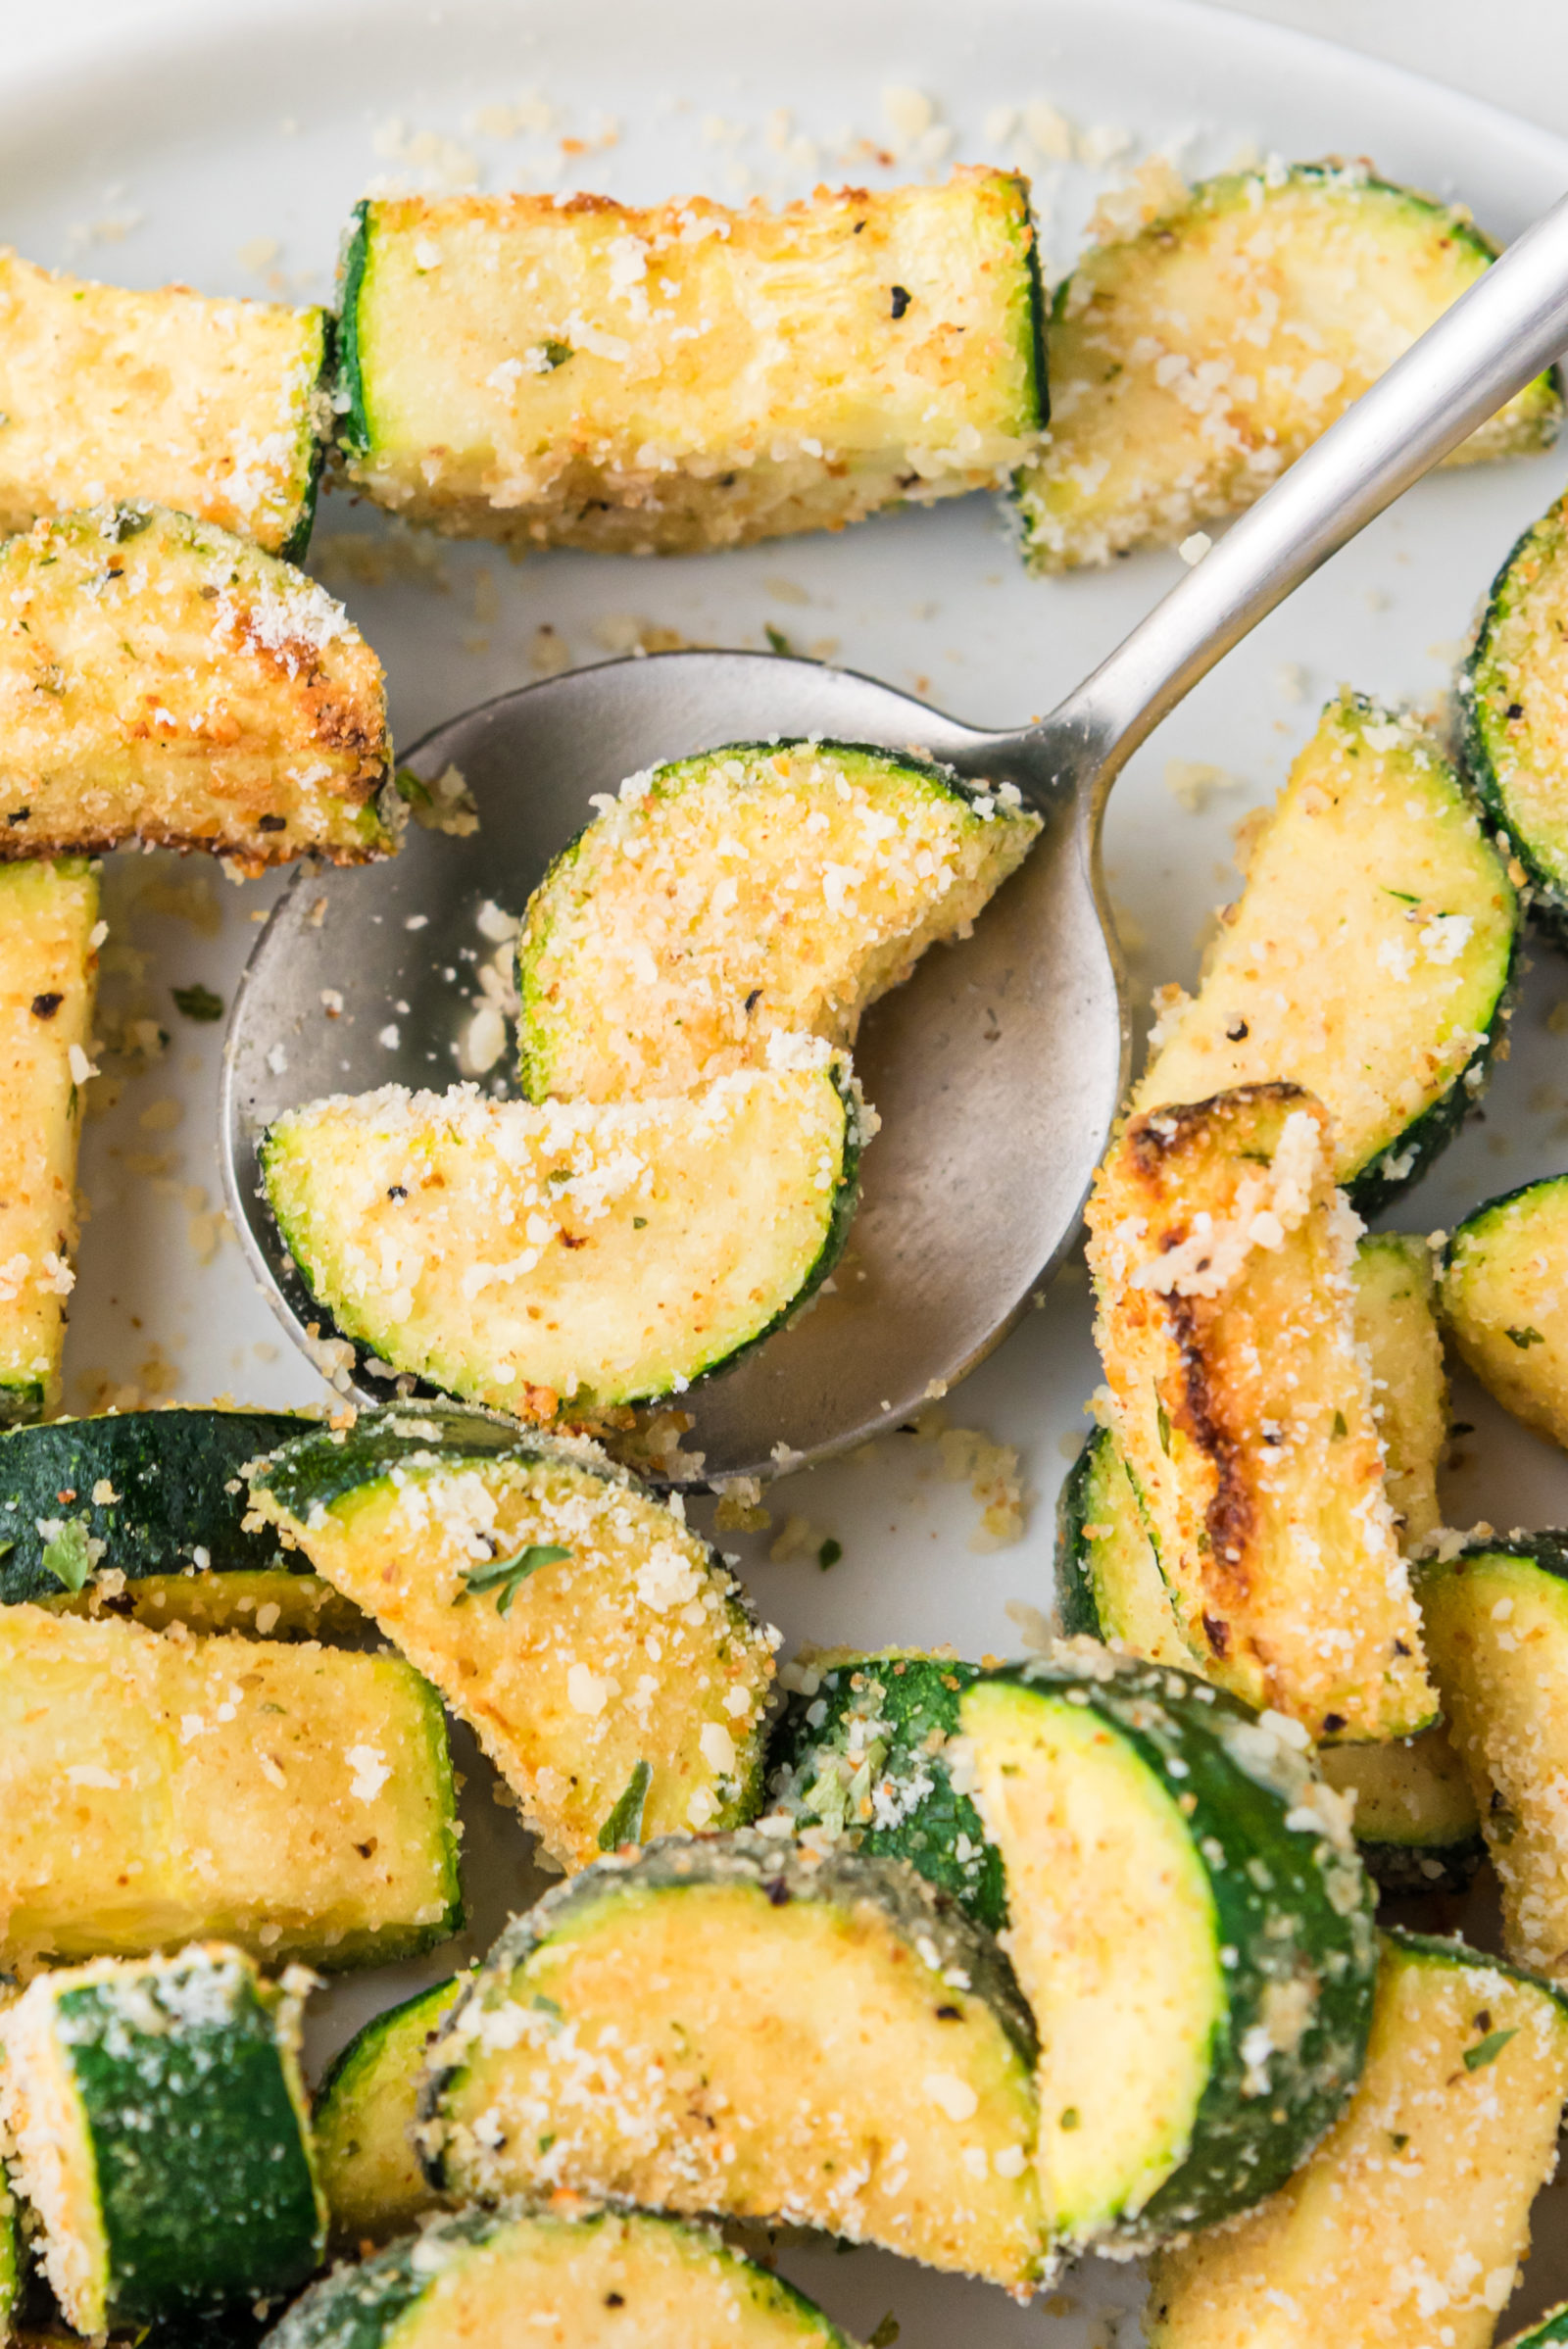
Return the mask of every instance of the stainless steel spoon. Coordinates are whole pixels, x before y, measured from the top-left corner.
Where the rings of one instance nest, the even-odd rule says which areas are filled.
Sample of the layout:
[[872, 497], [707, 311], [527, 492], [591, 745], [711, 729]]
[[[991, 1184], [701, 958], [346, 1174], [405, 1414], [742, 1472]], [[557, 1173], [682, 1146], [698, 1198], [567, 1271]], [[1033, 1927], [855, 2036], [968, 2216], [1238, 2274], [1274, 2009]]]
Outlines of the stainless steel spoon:
[[[1223, 538], [1113, 654], [1040, 725], [981, 733], [869, 678], [794, 660], [735, 653], [681, 653], [596, 666], [526, 687], [460, 715], [422, 740], [406, 762], [426, 781], [456, 762], [479, 804], [481, 829], [464, 840], [415, 830], [397, 859], [368, 868], [299, 872], [260, 937], [235, 1003], [226, 1043], [222, 1126], [226, 1198], [256, 1273], [298, 1341], [322, 1319], [300, 1286], [259, 1192], [256, 1147], [265, 1124], [291, 1103], [396, 1082], [440, 1089], [456, 1077], [452, 1045], [470, 1005], [443, 971], [472, 983], [476, 910], [485, 898], [519, 912], [550, 858], [587, 820], [588, 799], [647, 765], [739, 739], [811, 734], [924, 749], [969, 775], [1012, 780], [1048, 820], [1039, 844], [961, 947], [934, 953], [867, 1018], [856, 1061], [883, 1127], [866, 1158], [864, 1195], [834, 1293], [748, 1357], [679, 1398], [695, 1422], [683, 1448], [704, 1457], [700, 1481], [760, 1474], [835, 1451], [898, 1424], [960, 1379], [997, 1343], [1067, 1248], [1126, 1082], [1129, 1041], [1123, 974], [1098, 867], [1102, 816], [1111, 782], [1129, 756], [1201, 676], [1291, 591], [1568, 346], [1568, 197], [1533, 226]], [[361, 1369], [352, 1382], [361, 1399], [388, 1399], [388, 1389]]]

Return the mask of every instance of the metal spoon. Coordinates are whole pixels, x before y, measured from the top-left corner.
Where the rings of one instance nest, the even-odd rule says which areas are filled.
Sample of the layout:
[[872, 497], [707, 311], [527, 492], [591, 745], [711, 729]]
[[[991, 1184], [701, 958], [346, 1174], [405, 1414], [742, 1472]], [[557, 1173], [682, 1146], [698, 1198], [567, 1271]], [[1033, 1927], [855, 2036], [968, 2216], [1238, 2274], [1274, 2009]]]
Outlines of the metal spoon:
[[[472, 973], [475, 911], [486, 897], [519, 912], [550, 858], [586, 821], [589, 796], [659, 760], [771, 733], [921, 746], [968, 775], [1012, 780], [1048, 819], [1039, 843], [961, 947], [933, 953], [867, 1019], [856, 1061], [884, 1125], [866, 1159], [864, 1195], [834, 1293], [751, 1355], [679, 1398], [696, 1423], [683, 1444], [704, 1457], [699, 1481], [771, 1473], [892, 1429], [957, 1381], [996, 1344], [1067, 1248], [1126, 1083], [1129, 1038], [1121, 964], [1098, 868], [1102, 815], [1111, 782], [1129, 756], [1201, 676], [1291, 591], [1568, 346], [1568, 197], [1532, 227], [1237, 523], [1114, 653], [1039, 726], [981, 733], [869, 678], [786, 658], [689, 652], [596, 666], [526, 687], [461, 715], [425, 738], [406, 762], [426, 781], [455, 761], [479, 804], [481, 828], [467, 840], [416, 831], [393, 862], [297, 876], [258, 941], [233, 1009], [226, 1045], [222, 1115], [225, 1193], [253, 1267], [296, 1340], [322, 1318], [299, 1283], [259, 1192], [256, 1145], [266, 1123], [291, 1103], [395, 1082], [441, 1089], [456, 1075], [451, 1047], [469, 1005], [440, 972]], [[353, 1389], [364, 1399], [388, 1399], [389, 1390], [361, 1369]], [[323, 990], [342, 996], [342, 1015], [323, 1018]]]

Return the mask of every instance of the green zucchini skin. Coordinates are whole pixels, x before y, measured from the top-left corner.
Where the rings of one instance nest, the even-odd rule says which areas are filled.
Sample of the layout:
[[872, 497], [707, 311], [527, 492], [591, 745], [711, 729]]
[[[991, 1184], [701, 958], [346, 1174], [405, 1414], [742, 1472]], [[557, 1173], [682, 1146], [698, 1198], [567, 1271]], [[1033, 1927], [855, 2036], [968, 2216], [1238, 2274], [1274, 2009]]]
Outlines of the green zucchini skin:
[[611, 1483], [632, 1486], [636, 1480], [587, 1442], [532, 1431], [502, 1413], [435, 1397], [361, 1412], [346, 1431], [293, 1420], [265, 1459], [257, 1460], [249, 1483], [268, 1492], [289, 1514], [302, 1520], [400, 1468], [413, 1454], [460, 1465], [478, 1457], [528, 1462], [562, 1456]]
[[1551, 564], [1560, 567], [1568, 551], [1568, 514], [1561, 500], [1518, 536], [1489, 586], [1480, 632], [1457, 679], [1456, 697], [1460, 759], [1471, 788], [1524, 868], [1530, 885], [1527, 907], [1531, 920], [1559, 948], [1568, 947], [1568, 831], [1554, 843], [1523, 823], [1508, 785], [1510, 710], [1521, 706], [1516, 698], [1517, 678], [1511, 683], [1497, 667], [1498, 638], [1535, 575]]
[[464, 1985], [460, 1976], [416, 1992], [374, 2017], [338, 2052], [320, 2080], [312, 2107], [312, 2133], [319, 2178], [330, 2213], [333, 2237], [342, 2241], [378, 2240], [396, 2232], [430, 2205], [430, 2195], [420, 2176], [410, 2133], [416, 2120], [417, 2087], [426, 2050]]
[[[298, 514], [283, 545], [278, 550], [281, 561], [301, 565], [309, 549], [318, 508], [320, 485], [327, 455], [328, 435], [318, 426], [314, 434]], [[330, 403], [335, 377], [335, 328], [330, 313], [319, 312], [321, 342], [316, 388], [317, 407]]]
[[1500, 2349], [1547, 2349], [1547, 2345], [1568, 2342], [1568, 2301], [1550, 2310], [1536, 2324], [1523, 2332], [1515, 2335]]
[[1481, 1042], [1447, 1090], [1345, 1186], [1347, 1199], [1364, 1222], [1382, 1213], [1423, 1176], [1456, 1137], [1466, 1120], [1477, 1112], [1498, 1045], [1507, 1034], [1507, 1024], [1517, 996], [1521, 947], [1516, 935], [1504, 983]]
[[360, 351], [359, 303], [369, 260], [371, 207], [368, 199], [362, 199], [354, 208], [340, 262], [341, 292], [336, 340], [336, 397], [342, 404], [337, 432], [337, 444], [348, 456], [360, 458], [369, 455], [371, 443]]
[[[940, 1747], [957, 1734], [961, 1690], [979, 1676], [979, 1666], [911, 1651], [889, 1650], [820, 1658], [817, 1688], [790, 1695], [769, 1746], [768, 1771], [772, 1801], [792, 1813], [798, 1828], [822, 1824], [841, 1835], [846, 1849], [908, 1862], [922, 1877], [953, 1897], [977, 1925], [995, 1933], [1006, 1927], [1007, 1911], [1002, 1861], [970, 1797], [955, 1788]], [[862, 1771], [868, 1785], [859, 1790], [852, 1784]], [[881, 1795], [869, 1825], [860, 1819]]]

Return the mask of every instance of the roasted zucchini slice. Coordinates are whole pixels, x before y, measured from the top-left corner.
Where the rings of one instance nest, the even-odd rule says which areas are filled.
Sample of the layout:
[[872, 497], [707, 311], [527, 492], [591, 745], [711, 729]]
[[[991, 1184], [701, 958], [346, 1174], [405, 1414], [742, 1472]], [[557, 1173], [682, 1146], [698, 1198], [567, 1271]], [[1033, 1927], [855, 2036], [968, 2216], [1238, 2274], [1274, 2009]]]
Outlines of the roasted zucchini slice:
[[637, 211], [597, 196], [387, 197], [359, 206], [343, 262], [339, 438], [349, 478], [380, 504], [452, 534], [636, 553], [691, 551], [851, 522], [890, 503], [929, 501], [995, 484], [1033, 447], [1046, 411], [1038, 264], [1024, 182], [997, 171], [965, 170], [942, 185], [827, 192], [775, 212], [733, 212], [697, 197]]
[[1449, 1434], [1448, 1393], [1437, 1308], [1437, 1283], [1431, 1247], [1421, 1236], [1387, 1232], [1363, 1236], [1357, 1245], [1354, 1261], [1354, 1328], [1370, 1361], [1374, 1416], [1384, 1447], [1385, 1483], [1404, 1551], [1415, 1552], [1442, 1524], [1436, 1476]]
[[[1104, 563], [1137, 547], [1169, 544], [1250, 504], [1485, 271], [1495, 251], [1465, 214], [1374, 177], [1365, 165], [1315, 164], [1234, 171], [1184, 190], [1173, 174], [1141, 226], [1094, 243], [1054, 294], [1048, 333], [1052, 416], [1048, 442], [1017, 483], [1026, 551], [1037, 569]], [[1450, 465], [1537, 451], [1554, 438], [1562, 407], [1550, 372], [1528, 386], [1446, 461]]]
[[1478, 639], [1457, 683], [1462, 756], [1468, 776], [1486, 810], [1513, 848], [1530, 880], [1530, 912], [1561, 943], [1568, 943], [1568, 795], [1564, 791], [1565, 695], [1568, 691], [1568, 499], [1563, 499], [1520, 537], [1493, 583]]
[[1425, 1728], [1439, 1709], [1424, 1668], [1419, 1619], [1388, 1504], [1367, 1355], [1354, 1329], [1351, 1233], [1328, 1166], [1328, 1120], [1320, 1103], [1292, 1084], [1246, 1086], [1207, 1101], [1144, 1112], [1119, 1133], [1099, 1174], [1088, 1211], [1111, 1425], [1148, 1511], [1158, 1562], [1184, 1636], [1211, 1678], [1250, 1702], [1287, 1712], [1312, 1735], [1381, 1741]]
[[1555, 2166], [1558, 2120], [1568, 2089], [1568, 2012], [1555, 1990], [1456, 1942], [1391, 1933], [1384, 1938], [1367, 2064], [1348, 2109], [1309, 2161], [1262, 2210], [1155, 2260], [1145, 2333], [1152, 2349], [1318, 2349], [1331, 2340], [1401, 2349], [1487, 2349], [1528, 2245], [1530, 2204]]
[[270, 1963], [295, 1955], [331, 1970], [410, 1956], [449, 1936], [462, 1923], [452, 1777], [442, 1714], [432, 1691], [401, 1658], [242, 1639], [161, 1637], [132, 1622], [82, 1620], [24, 1604], [0, 1609], [0, 1962], [135, 1954], [209, 1933], [242, 1943]]
[[266, 1133], [261, 1160], [268, 1199], [305, 1284], [341, 1333], [388, 1364], [452, 1394], [542, 1423], [662, 1395], [724, 1364], [766, 1335], [810, 1297], [838, 1261], [855, 1204], [863, 1112], [846, 1072], [838, 1064], [738, 1073], [688, 1099], [604, 1105], [494, 1101], [469, 1084], [440, 1096], [389, 1087], [360, 1098], [337, 1097], [285, 1113]]
[[711, 2231], [650, 2212], [582, 2209], [498, 2213], [469, 2211], [446, 2217], [356, 2268], [344, 2268], [314, 2287], [268, 2336], [267, 2349], [451, 2349], [481, 2342], [489, 2349], [541, 2349], [541, 2344], [571, 2344], [571, 2349], [854, 2349], [846, 2336], [793, 2287], [724, 2243]]
[[351, 1431], [318, 1430], [294, 1440], [254, 1472], [257, 1506], [331, 1584], [364, 1608], [473, 1731], [523, 1805], [524, 1816], [562, 1865], [580, 1868], [604, 1850], [679, 1829], [730, 1828], [754, 1817], [761, 1794], [763, 1732], [778, 1636], [760, 1626], [720, 1558], [686, 1523], [678, 1503], [663, 1504], [588, 1444], [527, 1436], [514, 1423], [438, 1405], [364, 1413]]
[[421, 2101], [421, 2148], [435, 2184], [482, 2200], [522, 2192], [617, 2196], [670, 2211], [798, 2223], [1022, 2289], [1039, 2277], [1045, 2249], [1031, 2153], [1035, 2130], [1032, 2025], [996, 1947], [906, 1865], [837, 1853], [814, 1865], [782, 1843], [745, 1832], [697, 1841], [668, 1839], [630, 1863], [606, 1862], [550, 1894], [504, 1933], [433, 2052]]
[[330, 405], [320, 384], [329, 357], [329, 320], [321, 309], [203, 298], [181, 286], [135, 292], [44, 270], [0, 248], [0, 534], [26, 530], [35, 520], [123, 498], [147, 498], [253, 540], [267, 550], [297, 561], [308, 545]]
[[147, 504], [118, 504], [44, 521], [0, 548], [0, 859], [107, 849], [124, 842], [211, 850], [247, 874], [309, 853], [345, 863], [389, 854], [396, 844], [382, 673], [375, 656], [326, 591], [276, 558], [214, 525]]
[[1453, 1232], [1447, 1245], [1441, 1280], [1441, 1307], [1446, 1328], [1464, 1361], [1495, 1398], [1527, 1426], [1568, 1447], [1568, 1302], [1563, 1276], [1568, 1269], [1568, 1175], [1538, 1180], [1483, 1203]]
[[881, 1650], [802, 1650], [796, 1659], [798, 1682], [771, 1739], [768, 1753], [770, 1799], [795, 1825], [855, 1850], [906, 1861], [988, 1931], [1001, 1931], [1007, 1916], [1002, 1861], [969, 1795], [955, 1786], [945, 1750], [958, 1731], [958, 1700], [980, 1669], [941, 1654], [889, 1647]]
[[1001, 1668], [976, 1681], [959, 1700], [980, 1810], [1004, 1863], [1011, 1924], [1004, 1940], [1040, 2031], [1038, 2169], [1051, 2223], [1068, 2246], [1141, 2250], [1246, 2210], [1282, 2183], [1341, 2110], [1358, 2075], [1370, 2020], [1375, 1965], [1371, 1905], [1344, 1805], [1313, 1772], [1305, 1748], [1203, 1682], [1076, 1641], [1049, 1661]]
[[1149, 1513], [1114, 1432], [1107, 1426], [1094, 1429], [1062, 1484], [1057, 1505], [1055, 1567], [1058, 1611], [1064, 1635], [1100, 1640], [1147, 1661], [1167, 1663], [1189, 1670], [1201, 1669], [1205, 1660], [1185, 1635], [1175, 1602], [1164, 1581]]
[[75, 1173], [81, 1115], [81, 1089], [89, 1063], [97, 964], [99, 890], [96, 875], [83, 861], [60, 859], [0, 868], [0, 1427], [34, 1420], [59, 1406], [61, 1363], [77, 1230]]
[[1238, 1085], [1287, 1078], [1317, 1095], [1332, 1117], [1335, 1177], [1364, 1214], [1382, 1207], [1424, 1170], [1449, 1139], [1480, 1092], [1502, 1020], [1515, 953], [1519, 909], [1505, 868], [1450, 766], [1411, 720], [1348, 692], [1328, 706], [1250, 856], [1242, 898], [1222, 920], [1195, 999], [1164, 989], [1150, 1063], [1132, 1098], [1136, 1109], [1201, 1100]]
[[76, 2331], [101, 2337], [111, 2324], [130, 2325], [192, 2308], [284, 2294], [308, 2278], [322, 2251], [325, 2212], [314, 2175], [297, 2047], [299, 2002], [287, 1992], [259, 1980], [251, 1960], [237, 1949], [211, 1943], [134, 1962], [107, 1960], [40, 1976], [0, 2020], [0, 2090], [21, 2187], [41, 2231], [43, 2267], [64, 2314]]
[[425, 2059], [468, 1977], [458, 1976], [425, 1988], [372, 2018], [339, 2052], [322, 2079], [312, 2107], [311, 2126], [316, 2163], [335, 2243], [345, 2248], [388, 2240], [414, 2225], [435, 2200], [415, 2149], [417, 2093]]
[[950, 768], [859, 746], [805, 742], [738, 745], [661, 767], [633, 781], [554, 862], [530, 902], [518, 941], [519, 1052], [527, 1096], [609, 1100], [682, 1093], [741, 1067], [766, 1067], [772, 1037], [808, 1032], [848, 1051], [865, 1007], [905, 978], [930, 944], [962, 935], [1040, 832], [1040, 816], [1023, 808], [1016, 787], [969, 784]]

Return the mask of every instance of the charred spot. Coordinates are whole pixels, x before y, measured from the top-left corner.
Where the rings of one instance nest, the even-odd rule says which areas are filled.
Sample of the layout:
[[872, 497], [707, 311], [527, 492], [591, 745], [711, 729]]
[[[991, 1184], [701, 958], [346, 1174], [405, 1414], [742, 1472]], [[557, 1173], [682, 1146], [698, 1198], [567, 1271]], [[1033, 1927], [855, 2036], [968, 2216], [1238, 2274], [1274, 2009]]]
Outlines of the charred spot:
[[902, 320], [911, 306], [912, 297], [906, 288], [896, 283], [891, 289], [890, 315], [894, 321]]
[[962, 2020], [961, 2010], [957, 2006], [951, 2004], [944, 2004], [935, 2010], [936, 2020], [944, 2022], [958, 2022]]
[[398, 1201], [406, 1199], [409, 1195], [406, 1187], [399, 1185], [394, 1185], [388, 1188], [386, 1196], [389, 1200]]
[[1512, 722], [1520, 719], [1525, 715], [1523, 704], [1517, 702], [1512, 702], [1507, 706], [1506, 716]]
[[1408, 1643], [1401, 1639], [1396, 1639], [1394, 1642], [1394, 1653], [1402, 1658], [1407, 1658], [1411, 1655], [1412, 1651]]
[[1347, 1725], [1347, 1717], [1341, 1714], [1331, 1712], [1325, 1714], [1323, 1721], [1323, 1732], [1328, 1735], [1336, 1734], [1344, 1730]]
[[760, 1000], [762, 992], [761, 988], [758, 987], [749, 992], [744, 1001], [744, 1012], [749, 1016]]
[[609, 2308], [619, 2308], [625, 2305], [624, 2295], [612, 2290], [605, 2295], [604, 2305]]
[[12, 826], [19, 825], [30, 819], [30, 807], [25, 807], [8, 814], [7, 823]]
[[864, 218], [856, 221], [853, 226], [852, 233], [858, 235], [862, 232], [867, 224]]
[[263, 832], [280, 832], [287, 828], [287, 818], [280, 814], [270, 813], [261, 815], [258, 819], [258, 829]]
[[1238, 1043], [1247, 1039], [1250, 1034], [1250, 1027], [1246, 1018], [1239, 1018], [1226, 1028], [1225, 1033], [1228, 1041]]
[[30, 1008], [33, 1015], [43, 1020], [53, 1019], [64, 1000], [63, 992], [54, 991], [39, 994], [32, 999]]
[[1224, 1620], [1205, 1612], [1201, 1616], [1202, 1627], [1212, 1654], [1222, 1658], [1229, 1652], [1230, 1627]]
[[1248, 1577], [1242, 1564], [1255, 1530], [1255, 1506], [1242, 1467], [1241, 1445], [1215, 1419], [1203, 1351], [1197, 1338], [1194, 1301], [1172, 1294], [1168, 1302], [1174, 1336], [1179, 1349], [1184, 1391], [1182, 1415], [1186, 1430], [1216, 1470], [1216, 1491], [1205, 1511], [1204, 1524], [1211, 1544], [1215, 1572], [1222, 1584], [1244, 1591]]
[[563, 1230], [560, 1235], [563, 1245], [569, 1249], [575, 1249], [580, 1248], [588, 1245], [587, 1236], [575, 1236]]
[[776, 1907], [782, 1907], [789, 1904], [792, 1896], [788, 1885], [782, 1878], [776, 1878], [764, 1884], [763, 1889], [770, 1904]]

